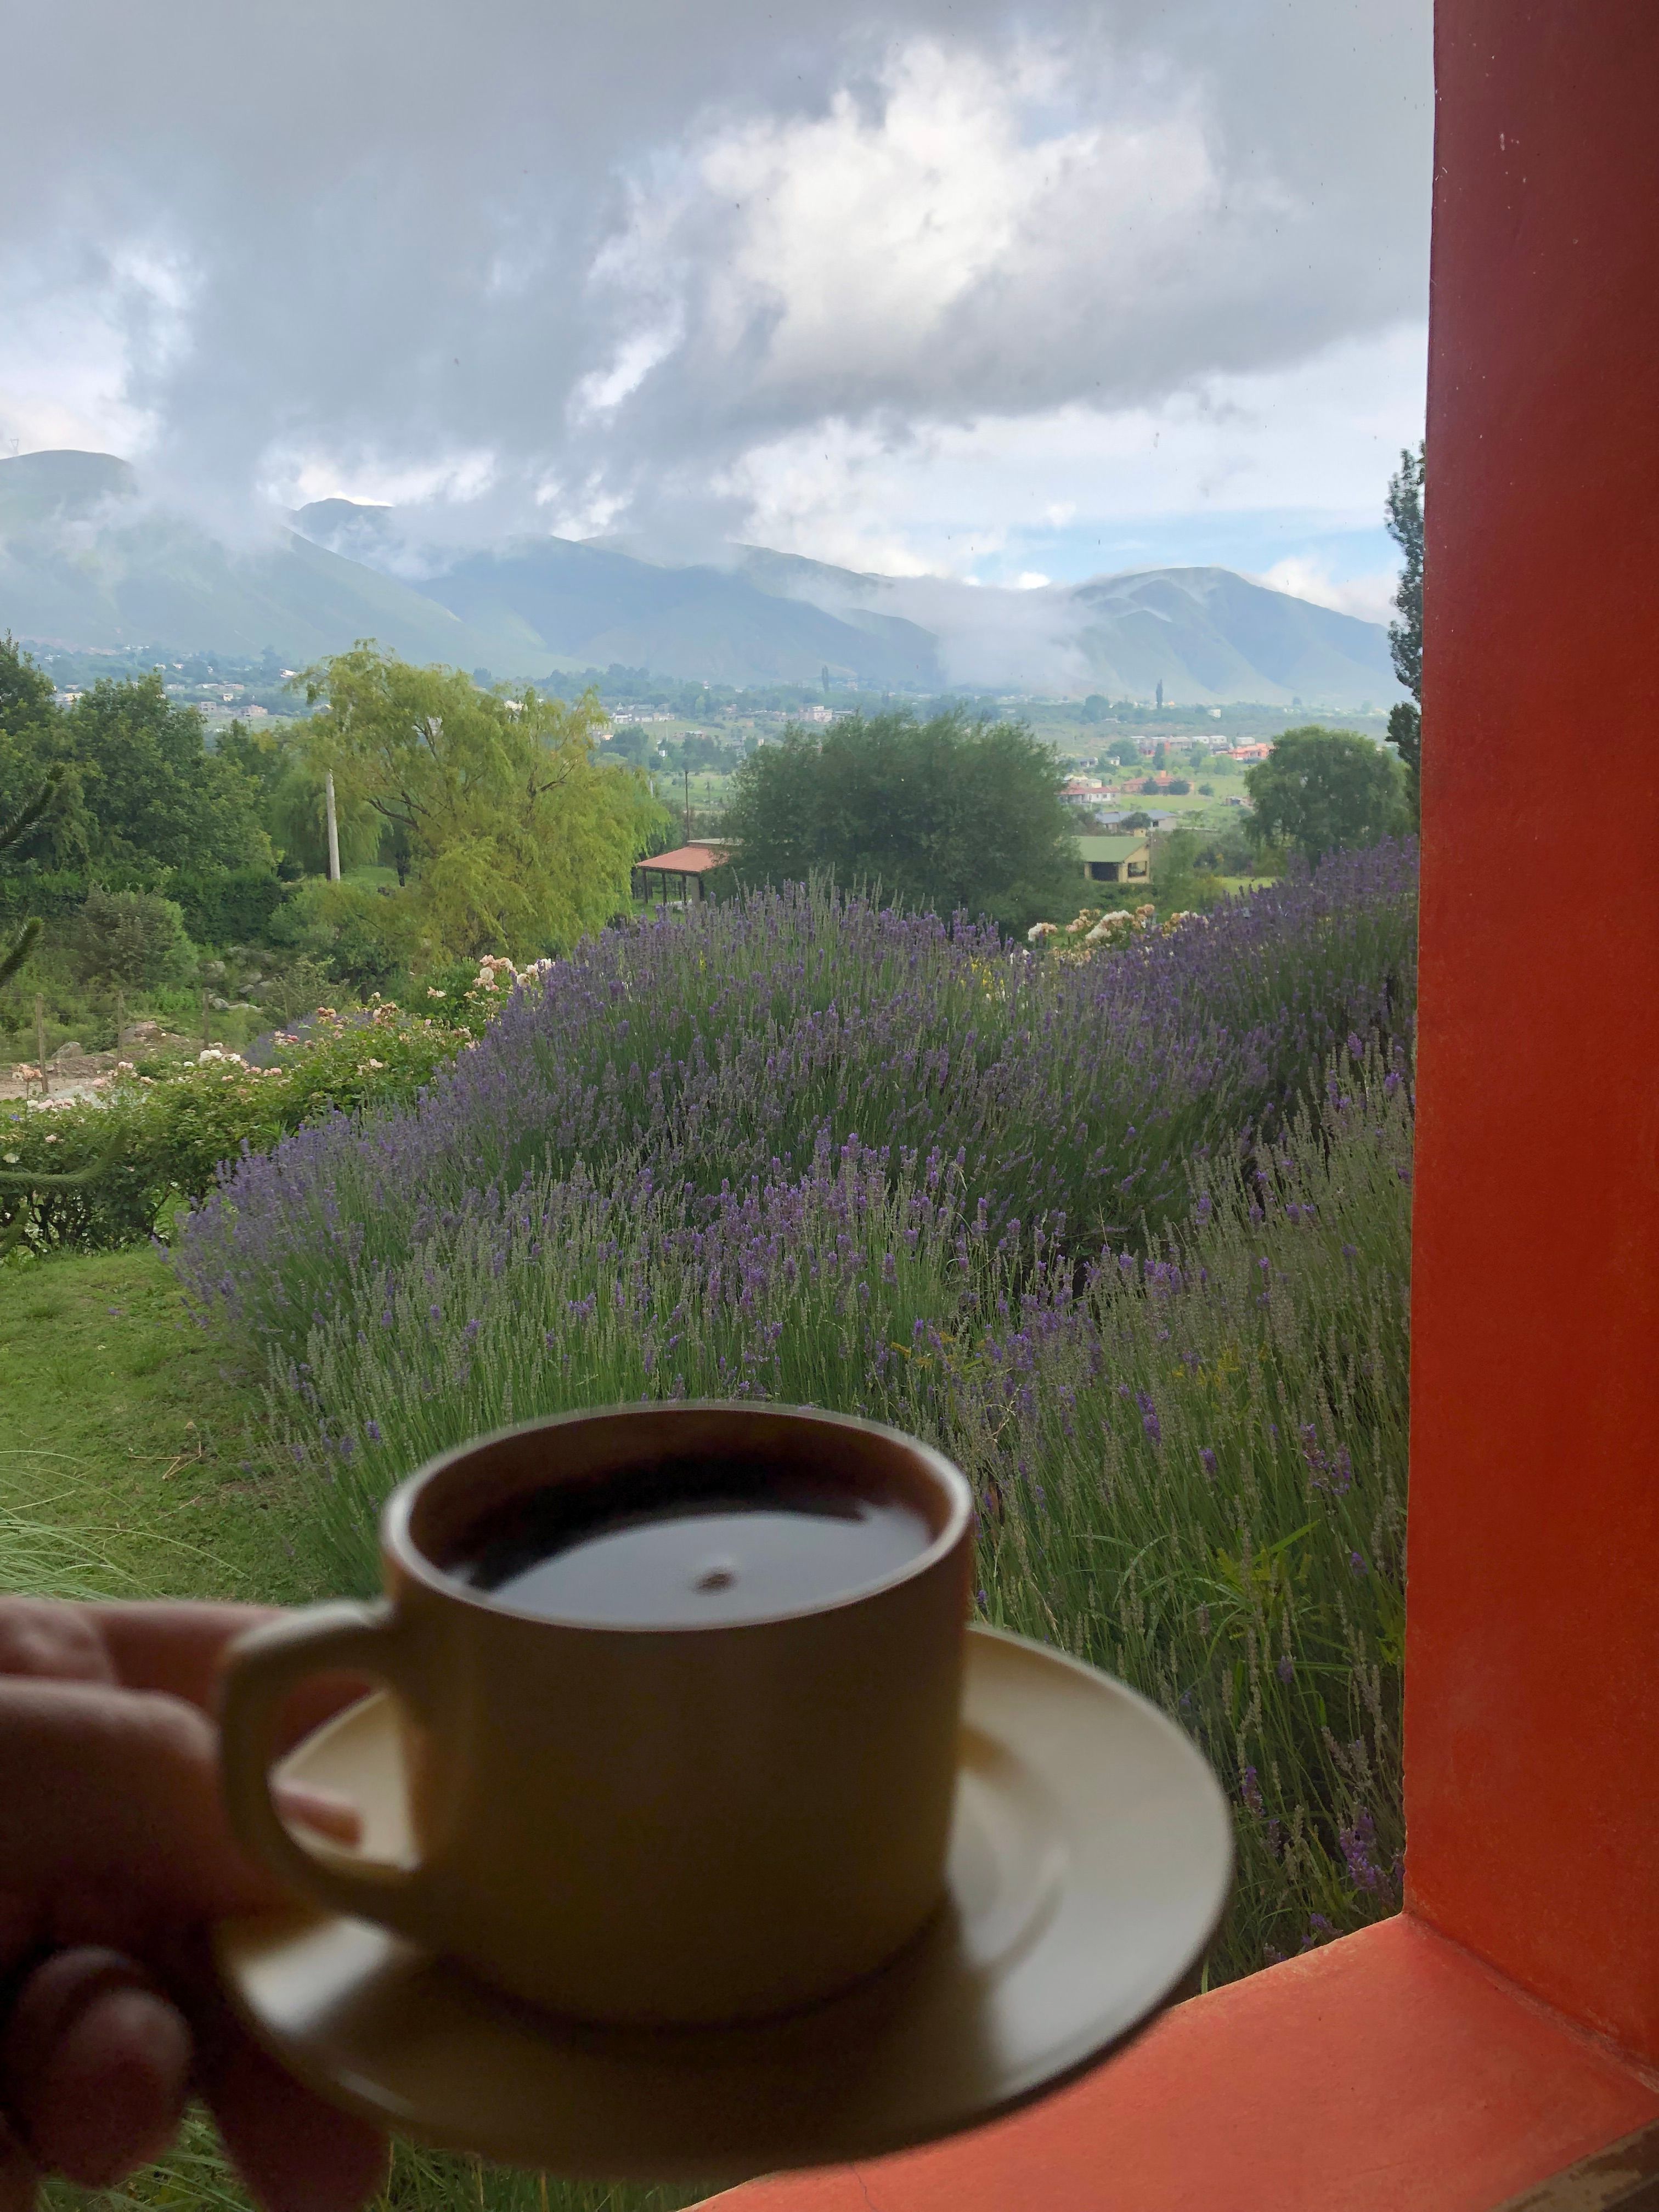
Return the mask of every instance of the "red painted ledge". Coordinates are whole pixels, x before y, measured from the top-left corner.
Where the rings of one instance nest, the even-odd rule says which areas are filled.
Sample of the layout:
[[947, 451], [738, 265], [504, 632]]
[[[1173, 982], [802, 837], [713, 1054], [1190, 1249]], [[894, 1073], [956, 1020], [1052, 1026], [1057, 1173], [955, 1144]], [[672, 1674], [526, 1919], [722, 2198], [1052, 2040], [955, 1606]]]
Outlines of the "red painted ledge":
[[1577, 2029], [1423, 1924], [1406, 1915], [1174, 2008], [1127, 2052], [1067, 2090], [1008, 2119], [931, 2148], [864, 2164], [757, 2180], [708, 2201], [724, 2212], [1485, 2212], [1659, 2116], [1659, 2081], [1607, 2045]]

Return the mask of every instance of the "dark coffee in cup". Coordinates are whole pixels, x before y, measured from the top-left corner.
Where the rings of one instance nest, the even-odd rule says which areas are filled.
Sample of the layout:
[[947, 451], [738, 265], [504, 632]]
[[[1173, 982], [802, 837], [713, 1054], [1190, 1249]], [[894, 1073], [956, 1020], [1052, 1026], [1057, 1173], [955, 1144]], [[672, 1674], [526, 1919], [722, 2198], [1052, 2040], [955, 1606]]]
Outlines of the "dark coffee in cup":
[[726, 1457], [708, 1462], [660, 1463], [599, 1486], [556, 1484], [508, 1501], [465, 1532], [441, 1564], [458, 1581], [519, 1612], [574, 1623], [633, 1627], [703, 1627], [784, 1617], [872, 1589], [908, 1568], [933, 1541], [934, 1528], [913, 1499], [859, 1492], [806, 1475]]

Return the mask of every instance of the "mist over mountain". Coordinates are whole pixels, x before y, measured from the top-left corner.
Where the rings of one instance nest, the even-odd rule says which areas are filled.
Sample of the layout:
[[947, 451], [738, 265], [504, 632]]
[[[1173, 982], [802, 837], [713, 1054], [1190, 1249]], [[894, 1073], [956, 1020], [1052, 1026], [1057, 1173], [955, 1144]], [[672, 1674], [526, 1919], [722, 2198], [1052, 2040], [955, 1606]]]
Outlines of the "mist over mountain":
[[894, 577], [859, 572], [752, 546], [718, 545], [700, 560], [653, 558], [642, 543], [523, 537], [483, 550], [447, 547], [425, 534], [421, 513], [327, 499], [238, 548], [150, 501], [129, 465], [107, 454], [46, 451], [0, 461], [0, 627], [28, 641], [91, 648], [145, 645], [305, 662], [371, 635], [399, 654], [523, 678], [618, 663], [723, 684], [817, 681], [821, 672], [901, 693], [953, 688], [1151, 697], [1159, 682], [1169, 703], [1382, 704], [1399, 696], [1383, 628], [1273, 590], [1218, 567], [1151, 569], [1027, 591], [978, 586], [945, 577]]

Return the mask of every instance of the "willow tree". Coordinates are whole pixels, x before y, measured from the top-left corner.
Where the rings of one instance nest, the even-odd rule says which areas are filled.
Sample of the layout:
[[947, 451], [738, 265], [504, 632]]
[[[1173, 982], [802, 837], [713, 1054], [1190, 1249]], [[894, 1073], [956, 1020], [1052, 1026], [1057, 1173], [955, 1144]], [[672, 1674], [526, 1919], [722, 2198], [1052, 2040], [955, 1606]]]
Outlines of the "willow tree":
[[332, 772], [343, 808], [366, 805], [406, 842], [412, 875], [407, 891], [437, 949], [461, 955], [497, 951], [520, 959], [567, 946], [628, 906], [630, 868], [666, 818], [642, 775], [602, 762], [594, 743], [605, 716], [593, 693], [574, 703], [540, 696], [533, 689], [484, 690], [462, 671], [410, 665], [362, 641], [349, 652], [319, 663], [301, 679], [314, 712], [302, 738], [315, 772]]

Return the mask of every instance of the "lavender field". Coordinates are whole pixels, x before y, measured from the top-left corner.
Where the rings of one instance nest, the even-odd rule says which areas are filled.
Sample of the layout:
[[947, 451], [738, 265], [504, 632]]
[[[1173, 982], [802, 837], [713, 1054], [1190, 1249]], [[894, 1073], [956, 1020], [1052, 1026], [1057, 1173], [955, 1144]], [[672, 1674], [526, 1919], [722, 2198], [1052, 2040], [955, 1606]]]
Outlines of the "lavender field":
[[263, 1351], [282, 1467], [272, 1485], [273, 1579], [296, 1597], [374, 1585], [374, 1505], [428, 1452], [511, 1419], [645, 1396], [760, 1395], [887, 1418], [938, 1439], [971, 1474], [979, 1498], [981, 1613], [1100, 1662], [1155, 1698], [1200, 1741], [1236, 1800], [1242, 1879], [1210, 1972], [1225, 1979], [1397, 1905], [1415, 854], [1384, 845], [1226, 906], [1209, 919], [1083, 962], [1011, 954], [994, 934], [801, 890], [608, 932], [545, 971], [407, 1111], [321, 1122], [236, 1165], [180, 1230], [176, 1264], [197, 1306], [226, 1318]]

